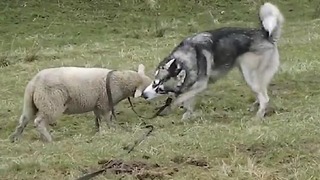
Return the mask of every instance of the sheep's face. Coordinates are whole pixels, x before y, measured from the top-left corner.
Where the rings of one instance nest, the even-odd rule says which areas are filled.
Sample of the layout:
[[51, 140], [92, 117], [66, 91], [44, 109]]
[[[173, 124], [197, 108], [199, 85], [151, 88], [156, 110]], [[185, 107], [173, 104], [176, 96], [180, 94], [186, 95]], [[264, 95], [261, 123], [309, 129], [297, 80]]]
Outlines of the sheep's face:
[[145, 68], [143, 64], [140, 64], [138, 68], [138, 74], [140, 75], [141, 79], [142, 80], [140, 85], [137, 88], [134, 95], [135, 98], [141, 96], [143, 91], [147, 88], [152, 81], [151, 78], [146, 75], [145, 74]]

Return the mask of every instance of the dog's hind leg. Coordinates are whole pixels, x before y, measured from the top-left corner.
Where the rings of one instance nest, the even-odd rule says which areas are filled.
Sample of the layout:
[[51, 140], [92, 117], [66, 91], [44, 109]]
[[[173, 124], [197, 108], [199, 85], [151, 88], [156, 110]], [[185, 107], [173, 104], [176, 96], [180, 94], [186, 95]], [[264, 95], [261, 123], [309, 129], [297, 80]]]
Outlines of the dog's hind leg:
[[[268, 86], [274, 75], [277, 71], [279, 64], [279, 57], [278, 52], [273, 50], [269, 51], [266, 51], [261, 57], [251, 54], [243, 58], [240, 62], [240, 69], [242, 73], [245, 80], [252, 90], [256, 95], [256, 102], [252, 106], [259, 104], [259, 108], [255, 116], [260, 119], [264, 118], [269, 101], [269, 97], [267, 91]], [[255, 61], [257, 63], [251, 63]]]
[[266, 109], [269, 103], [268, 88], [269, 85], [275, 74], [278, 70], [278, 68], [280, 64], [278, 51], [277, 47], [273, 49], [265, 52], [263, 56], [262, 62], [260, 66], [257, 71], [260, 78], [259, 81], [260, 86], [260, 90], [258, 96], [259, 101], [260, 105], [259, 109], [257, 113], [257, 117], [261, 118], [265, 117]]
[[239, 68], [241, 73], [247, 84], [255, 94], [255, 96], [256, 100], [250, 105], [249, 111], [253, 112], [257, 108], [259, 104], [259, 100], [258, 95], [259, 89], [257, 81], [257, 77], [254, 71], [254, 70], [247, 66], [246, 66], [245, 62], [240, 62], [240, 66]]
[[257, 96], [259, 101], [259, 108], [256, 114], [256, 117], [260, 119], [263, 119], [265, 115], [267, 106], [268, 106], [269, 101], [269, 97], [267, 93], [267, 89], [263, 87], [264, 88], [260, 88], [260, 91], [259, 91]]
[[263, 118], [265, 114], [265, 110], [269, 101], [269, 97], [268, 97], [266, 88], [261, 86], [261, 83], [259, 82], [258, 73], [257, 75], [256, 70], [252, 70], [248, 68], [244, 67], [242, 67], [242, 73], [245, 80], [250, 87], [253, 92], [254, 92], [256, 97], [256, 101], [251, 105], [250, 110], [250, 111], [254, 111], [255, 107], [259, 104], [259, 108], [256, 115], [259, 118]]
[[259, 75], [256, 70], [250, 70], [252, 69], [242, 67], [242, 72], [245, 80], [255, 94], [256, 96], [256, 100], [251, 106], [250, 110], [253, 110], [259, 103], [259, 108], [256, 114], [256, 118], [257, 117], [260, 119], [264, 118], [265, 113], [269, 100], [266, 87], [262, 86], [263, 82], [262, 84], [259, 80]]
[[268, 90], [268, 86], [277, 70], [276, 66], [268, 68], [261, 72], [259, 72], [260, 78], [260, 82], [259, 80], [260, 87], [258, 95], [259, 105], [260, 105], [256, 115], [258, 118], [262, 118], [264, 117], [266, 112], [266, 108], [268, 107], [269, 101]]

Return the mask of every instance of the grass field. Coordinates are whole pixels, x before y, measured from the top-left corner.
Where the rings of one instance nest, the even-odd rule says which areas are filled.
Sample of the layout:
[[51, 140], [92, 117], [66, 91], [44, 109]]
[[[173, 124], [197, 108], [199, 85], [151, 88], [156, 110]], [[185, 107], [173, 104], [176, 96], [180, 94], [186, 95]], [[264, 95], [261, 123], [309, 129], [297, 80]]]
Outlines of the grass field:
[[[94, 134], [94, 117], [92, 113], [61, 117], [51, 131], [55, 142], [48, 144], [41, 143], [31, 120], [19, 143], [10, 143], [7, 138], [14, 130], [21, 112], [25, 85], [39, 70], [50, 67], [67, 66], [104, 67], [119, 69], [137, 69], [139, 63], [145, 64], [148, 75], [152, 75], [155, 67], [183, 37], [192, 33], [223, 26], [233, 26], [254, 27], [258, 24], [257, 11], [262, 1], [246, 0], [233, 1], [231, 0], [177, 1], [159, 0], [89, 0], [68, 1], [34, 0], [27, 1], [9, 0], [1, 0], [0, 5], [0, 96], [0, 179], [74, 179], [98, 167], [98, 160], [116, 158], [131, 161], [139, 160], [158, 164], [165, 167], [179, 169], [172, 175], [163, 179], [216, 179], [220, 180], [231, 179], [278, 179], [303, 180], [320, 178], [320, 114], [319, 110], [320, 96], [319, 84], [320, 58], [320, 6], [318, 0], [273, 1], [283, 13], [286, 20], [279, 46], [281, 58], [281, 68], [269, 88], [271, 103], [276, 112], [261, 122], [253, 120], [254, 114], [247, 110], [254, 97], [236, 70], [210, 88], [198, 98], [197, 111], [201, 116], [193, 121], [180, 123], [182, 113], [179, 109], [167, 116], [145, 121], [155, 126], [155, 131], [129, 155], [122, 147], [133, 143], [145, 130], [138, 128], [141, 121], [129, 108], [129, 104], [124, 100], [117, 107], [119, 122], [125, 122], [131, 133], [120, 128], [111, 130], [106, 129], [102, 135]], [[141, 99], [135, 99], [133, 103], [142, 115], [151, 116], [155, 106], [161, 105], [162, 101], [158, 100], [148, 103]], [[190, 157], [207, 161], [209, 169], [184, 163], [178, 164], [171, 160], [178, 157]], [[134, 175], [116, 175], [107, 173], [95, 179], [136, 179]]]

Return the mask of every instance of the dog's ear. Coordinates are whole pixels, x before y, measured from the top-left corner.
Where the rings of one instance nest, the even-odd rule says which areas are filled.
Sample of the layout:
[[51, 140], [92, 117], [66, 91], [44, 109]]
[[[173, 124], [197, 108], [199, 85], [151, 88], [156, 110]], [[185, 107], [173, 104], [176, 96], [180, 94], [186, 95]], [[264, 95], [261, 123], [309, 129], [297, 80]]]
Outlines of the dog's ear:
[[173, 59], [172, 59], [166, 63], [164, 67], [165, 67], [172, 76], [176, 76], [181, 70], [182, 69], [181, 66], [175, 58]]
[[170, 59], [164, 66], [164, 68], [168, 70], [171, 69], [175, 68], [176, 66], [176, 59], [174, 58], [172, 59]]
[[178, 86], [180, 86], [184, 83], [186, 76], [187, 75], [185, 70], [181, 70], [177, 76], [178, 82]]

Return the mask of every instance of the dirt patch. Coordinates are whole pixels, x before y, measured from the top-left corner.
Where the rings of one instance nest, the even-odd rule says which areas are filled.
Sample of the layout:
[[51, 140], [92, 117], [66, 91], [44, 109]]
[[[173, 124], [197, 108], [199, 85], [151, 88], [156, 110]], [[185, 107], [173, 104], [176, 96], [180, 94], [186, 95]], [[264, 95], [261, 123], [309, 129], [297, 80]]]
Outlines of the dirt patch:
[[192, 157], [177, 156], [170, 160], [173, 162], [177, 164], [185, 164], [192, 165], [200, 167], [204, 167], [209, 168], [209, 163], [203, 158], [198, 159], [193, 157]]
[[102, 166], [101, 168], [106, 170], [108, 172], [119, 175], [120, 174], [129, 174], [134, 176], [138, 179], [140, 180], [149, 179], [162, 179], [167, 176], [171, 176], [176, 172], [179, 170], [177, 168], [173, 168], [161, 167], [159, 164], [155, 163], [148, 163], [140, 161], [133, 161], [125, 162], [124, 160], [118, 159], [112, 159], [110, 160], [101, 160], [97, 163]]
[[239, 151], [240, 152], [247, 154], [251, 157], [255, 157], [259, 159], [260, 158], [264, 157], [267, 151], [268, 151], [268, 147], [263, 143], [259, 144], [255, 144], [250, 146], [247, 146], [243, 144], [238, 144], [236, 147]]
[[[165, 166], [161, 166], [156, 163], [149, 163], [141, 161], [125, 161], [121, 159], [112, 159], [108, 160], [101, 160], [97, 162], [100, 166], [99, 168], [95, 168], [93, 172], [89, 173], [86, 171], [81, 171], [87, 175], [79, 178], [78, 180], [83, 179], [89, 179], [102, 173], [110, 173], [118, 175], [131, 175], [140, 180], [153, 179], [158, 179], [171, 178], [175, 173], [179, 171], [178, 167], [174, 165], [169, 167]], [[177, 164], [183, 164], [196, 166], [200, 167], [209, 168], [209, 164], [204, 158], [200, 159], [189, 157], [177, 156], [170, 160]], [[142, 158], [144, 159], [151, 158], [147, 156]]]

